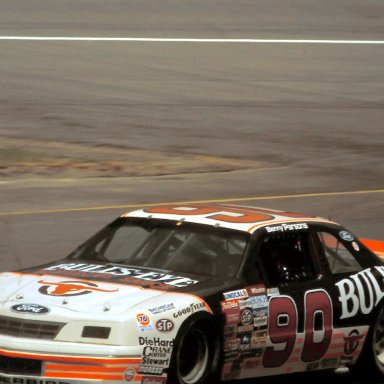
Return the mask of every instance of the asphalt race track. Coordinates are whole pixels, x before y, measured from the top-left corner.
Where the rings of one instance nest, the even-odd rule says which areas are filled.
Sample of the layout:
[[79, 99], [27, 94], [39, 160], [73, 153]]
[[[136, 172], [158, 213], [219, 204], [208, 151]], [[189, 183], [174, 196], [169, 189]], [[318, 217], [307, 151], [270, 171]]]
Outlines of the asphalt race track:
[[[271, 1], [249, 0], [65, 0], [0, 0], [0, 270], [17, 269], [64, 256], [90, 235], [124, 211], [144, 205], [173, 202], [226, 202], [300, 211], [333, 219], [340, 222], [361, 237], [384, 240], [384, 3], [380, 0], [281, 0]], [[306, 376], [292, 376], [265, 382], [305, 382]], [[339, 382], [356, 383], [348, 374], [336, 377]]]

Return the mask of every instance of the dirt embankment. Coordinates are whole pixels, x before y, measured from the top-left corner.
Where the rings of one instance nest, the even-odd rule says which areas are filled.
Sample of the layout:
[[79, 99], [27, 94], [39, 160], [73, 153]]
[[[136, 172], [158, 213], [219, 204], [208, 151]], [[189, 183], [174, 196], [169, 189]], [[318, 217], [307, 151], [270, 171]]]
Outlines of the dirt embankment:
[[213, 172], [221, 172], [262, 167], [266, 165], [260, 162], [230, 158], [189, 154], [167, 153], [163, 152], [107, 146], [92, 146], [84, 144], [62, 143], [54, 141], [45, 141], [17, 138], [0, 138], [0, 178], [69, 178], [146, 176], [188, 173]]

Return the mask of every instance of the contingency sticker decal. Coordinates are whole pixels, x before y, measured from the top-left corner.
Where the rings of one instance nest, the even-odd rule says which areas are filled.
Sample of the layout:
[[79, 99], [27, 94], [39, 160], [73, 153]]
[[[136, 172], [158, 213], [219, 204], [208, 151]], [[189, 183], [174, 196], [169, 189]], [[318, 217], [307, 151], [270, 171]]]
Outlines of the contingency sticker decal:
[[[267, 340], [268, 318], [268, 297], [266, 288], [262, 285], [258, 285], [235, 291], [228, 292], [223, 294], [225, 300], [221, 301], [221, 309], [225, 317], [224, 332], [224, 362], [222, 375], [224, 380], [228, 380], [233, 379], [239, 376], [242, 370], [247, 370], [256, 368], [261, 363], [262, 357], [266, 347]], [[270, 291], [275, 295], [278, 291], [275, 289]]]

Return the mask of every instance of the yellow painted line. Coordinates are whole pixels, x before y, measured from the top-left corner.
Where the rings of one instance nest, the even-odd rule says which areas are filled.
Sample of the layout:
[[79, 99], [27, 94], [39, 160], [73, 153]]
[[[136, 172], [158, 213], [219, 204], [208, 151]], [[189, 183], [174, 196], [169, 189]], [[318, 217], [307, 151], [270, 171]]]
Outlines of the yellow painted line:
[[127, 209], [140, 208], [163, 205], [175, 205], [196, 204], [219, 203], [228, 203], [250, 201], [257, 201], [281, 199], [294, 199], [301, 198], [324, 197], [356, 195], [379, 194], [384, 193], [384, 189], [378, 189], [376, 190], [344, 191], [336, 192], [321, 192], [317, 193], [295, 194], [287, 195], [265, 196], [234, 198], [199, 200], [155, 203], [137, 204], [117, 205], [105, 206], [70, 208], [56, 209], [38, 210], [24, 211], [4, 212], [0, 212], [0, 216], [34, 215], [41, 214], [77, 212], [98, 211], [102, 210]]

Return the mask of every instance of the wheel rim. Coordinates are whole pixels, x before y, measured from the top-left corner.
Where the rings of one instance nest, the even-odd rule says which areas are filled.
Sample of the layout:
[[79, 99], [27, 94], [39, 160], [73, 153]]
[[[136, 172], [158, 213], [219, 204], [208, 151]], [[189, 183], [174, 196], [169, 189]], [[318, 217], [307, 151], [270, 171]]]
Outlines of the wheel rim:
[[375, 357], [377, 362], [380, 366], [381, 370], [384, 370], [384, 311], [382, 310], [377, 318], [375, 325], [373, 337], [373, 345]]
[[209, 345], [205, 333], [198, 329], [194, 329], [187, 333], [182, 339], [178, 355], [178, 373], [183, 382], [187, 384], [195, 384], [200, 380], [206, 371], [208, 363], [209, 351]]

